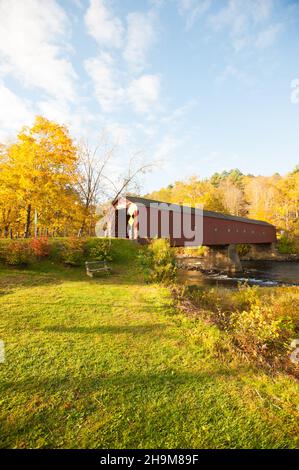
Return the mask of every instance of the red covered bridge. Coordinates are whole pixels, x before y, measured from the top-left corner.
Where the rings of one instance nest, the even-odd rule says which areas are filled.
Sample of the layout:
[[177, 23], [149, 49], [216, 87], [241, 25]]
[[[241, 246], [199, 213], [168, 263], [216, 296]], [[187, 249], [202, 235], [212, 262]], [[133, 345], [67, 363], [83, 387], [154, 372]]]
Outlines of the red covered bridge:
[[[174, 226], [175, 212], [183, 216], [184, 209], [188, 209], [190, 214], [191, 222], [191, 228], [195, 229], [196, 223], [196, 209], [184, 206], [169, 204], [160, 201], [130, 196], [125, 198], [121, 198], [114, 202], [114, 206], [116, 209], [116, 222], [115, 235], [143, 241], [147, 239], [158, 237], [167, 236], [163, 231], [163, 224], [169, 227], [168, 237], [174, 246], [185, 246], [185, 243], [192, 240], [181, 233], [177, 236], [174, 232]], [[202, 244], [208, 246], [217, 245], [240, 244], [270, 244], [276, 241], [276, 230], [274, 226], [266, 222], [242, 217], [227, 215], [221, 213], [203, 210], [202, 213]], [[118, 228], [119, 226], [120, 212], [125, 212], [126, 228], [126, 233], [119, 233]], [[141, 210], [145, 211], [146, 217], [140, 217]], [[129, 225], [133, 229], [128, 229], [128, 222], [131, 221]]]
[[[115, 209], [115, 237], [130, 238], [143, 243], [152, 238], [169, 238], [172, 246], [177, 246], [204, 245], [210, 247], [213, 255], [221, 254], [223, 258], [224, 250], [228, 249], [228, 257], [237, 266], [239, 262], [234, 248], [238, 244], [251, 244], [261, 250], [269, 249], [276, 240], [276, 230], [274, 226], [263, 221], [228, 215], [216, 212], [196, 209], [186, 206], [172, 204], [145, 198], [126, 196], [114, 201], [113, 205]], [[183, 229], [184, 213], [189, 217], [189, 229], [186, 234]]]

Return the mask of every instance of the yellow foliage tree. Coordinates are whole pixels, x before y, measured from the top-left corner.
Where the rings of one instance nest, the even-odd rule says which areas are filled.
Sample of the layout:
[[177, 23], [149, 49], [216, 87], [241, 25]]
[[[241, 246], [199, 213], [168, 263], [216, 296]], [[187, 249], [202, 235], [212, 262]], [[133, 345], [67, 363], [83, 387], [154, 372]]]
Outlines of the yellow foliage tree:
[[17, 141], [6, 149], [0, 165], [2, 200], [2, 209], [6, 215], [11, 213], [12, 208], [18, 208], [18, 217], [13, 219], [19, 227], [23, 226], [23, 234], [26, 238], [32, 234], [32, 223], [38, 219], [40, 227], [47, 227], [51, 226], [57, 230], [63, 229], [69, 218], [76, 215], [80, 202], [78, 197], [73, 188], [78, 177], [77, 166], [77, 152], [68, 131], [65, 127], [38, 116], [31, 128], [25, 126], [17, 136]]

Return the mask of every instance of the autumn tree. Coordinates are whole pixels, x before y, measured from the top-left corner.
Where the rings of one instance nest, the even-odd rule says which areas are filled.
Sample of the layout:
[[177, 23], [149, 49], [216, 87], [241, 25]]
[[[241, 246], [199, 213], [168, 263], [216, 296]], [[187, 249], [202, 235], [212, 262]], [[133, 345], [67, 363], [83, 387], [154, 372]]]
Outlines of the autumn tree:
[[222, 197], [221, 198], [223, 204], [226, 212], [233, 215], [240, 216], [245, 215], [245, 200], [243, 190], [235, 183], [228, 178], [221, 182], [218, 189]]
[[11, 211], [11, 207], [18, 207], [18, 215], [19, 221], [23, 226], [23, 237], [29, 237], [32, 232], [32, 221], [38, 217], [40, 225], [47, 227], [51, 224], [62, 227], [66, 216], [70, 215], [79, 199], [73, 188], [77, 178], [77, 157], [76, 150], [68, 131], [65, 127], [38, 116], [31, 128], [25, 126], [18, 135], [16, 141], [6, 149], [4, 160], [1, 164], [1, 190], [6, 194], [4, 198], [7, 212]]

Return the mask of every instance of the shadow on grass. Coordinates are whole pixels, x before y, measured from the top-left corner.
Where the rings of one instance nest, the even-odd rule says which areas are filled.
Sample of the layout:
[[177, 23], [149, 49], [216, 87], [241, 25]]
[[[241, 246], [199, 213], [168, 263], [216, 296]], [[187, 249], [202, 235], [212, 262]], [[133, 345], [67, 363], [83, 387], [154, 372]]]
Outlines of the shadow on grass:
[[105, 371], [101, 371], [95, 376], [87, 376], [86, 372], [73, 374], [68, 373], [62, 376], [57, 376], [40, 379], [39, 377], [33, 378], [31, 377], [25, 380], [8, 381], [4, 380], [1, 385], [1, 390], [20, 391], [33, 391], [40, 394], [47, 393], [54, 389], [58, 392], [60, 389], [62, 399], [65, 391], [74, 392], [76, 395], [81, 394], [82, 397], [87, 394], [105, 388], [108, 393], [110, 388], [132, 389], [134, 393], [138, 387], [147, 391], [168, 387], [170, 388], [190, 384], [203, 384], [217, 381], [221, 377], [230, 379], [249, 372], [253, 370], [248, 366], [243, 366], [234, 369], [220, 368], [215, 368], [196, 373], [169, 369], [166, 369], [160, 372], [143, 374], [141, 370], [134, 373], [122, 373], [110, 375], [109, 370]]
[[[72, 266], [65, 266], [62, 264], [54, 263], [47, 261], [43, 261], [38, 264], [31, 265], [26, 267], [17, 267], [0, 265], [0, 287], [5, 289], [16, 287], [32, 287], [52, 285], [60, 285], [66, 282], [85, 282], [96, 285], [140, 285], [144, 284], [142, 277], [142, 273], [134, 266], [127, 266], [112, 264], [112, 274], [99, 274], [92, 278], [86, 275], [85, 267], [81, 266], [76, 267]], [[6, 293], [13, 293], [11, 290]]]
[[[71, 295], [68, 302], [63, 301], [63, 304], [56, 303], [55, 305], [60, 308], [69, 309], [69, 313], [76, 313], [78, 308], [85, 310], [92, 309], [91, 314], [98, 314], [100, 315], [110, 313], [113, 309], [114, 313], [126, 311], [129, 315], [131, 311], [135, 315], [139, 313], [155, 314], [160, 313], [173, 316], [176, 312], [173, 306], [167, 303], [163, 304], [149, 304], [143, 301], [137, 303], [129, 302], [125, 300], [121, 302], [114, 302], [113, 299], [109, 302], [102, 302], [101, 300], [93, 301], [77, 301], [73, 301]], [[53, 302], [42, 301], [38, 302], [40, 306], [53, 305]], [[61, 325], [57, 325], [58, 329]]]
[[6, 295], [10, 294], [14, 291], [10, 290], [1, 290], [0, 288], [0, 297]]
[[95, 334], [121, 334], [125, 333], [140, 334], [145, 334], [165, 329], [169, 325], [163, 324], [156, 323], [158, 324], [132, 325], [119, 325], [115, 326], [111, 325], [103, 325], [91, 327], [77, 326], [69, 327], [59, 326], [61, 325], [54, 326], [50, 326], [42, 329], [42, 331], [52, 332], [57, 333], [72, 333]]
[[[17, 420], [3, 419], [0, 441], [0, 447], [13, 447], [22, 442], [22, 447], [36, 447], [43, 435], [44, 439], [43, 447], [77, 446], [76, 432], [67, 438], [67, 444], [61, 444], [62, 437], [68, 430], [68, 422], [70, 418], [75, 431], [77, 424], [82, 425], [82, 417], [86, 420], [89, 416], [101, 421], [103, 396], [106, 403], [111, 402], [110, 411], [110, 420], [117, 421], [118, 433], [115, 428], [110, 432], [108, 423], [104, 424], [110, 448], [115, 446], [128, 427], [128, 418], [133, 419], [138, 408], [137, 419], [141, 427], [133, 440], [137, 442], [140, 437], [146, 438], [147, 432], [142, 431], [145, 425], [144, 419], [162, 446], [165, 441], [165, 432], [172, 433], [172, 425], [183, 427], [188, 416], [196, 411], [196, 419], [201, 416], [210, 416], [213, 420], [214, 408], [221, 399], [221, 394], [224, 393], [226, 379], [231, 381], [233, 375], [237, 376], [246, 369], [235, 370], [212, 370], [196, 373], [166, 369], [160, 372], [148, 373], [136, 370], [132, 373], [122, 373], [109, 375], [109, 371], [89, 376], [77, 373], [73, 376], [70, 372], [62, 377], [50, 376], [46, 379], [36, 378], [2, 384], [1, 388], [13, 393], [26, 393], [27, 405], [22, 397], [23, 415]], [[99, 435], [94, 443], [92, 434], [88, 437], [94, 446], [98, 439], [103, 446]], [[174, 439], [184, 439], [184, 433], [180, 434]], [[219, 389], [219, 379], [225, 380]], [[55, 407], [53, 401], [53, 394], [55, 394]], [[148, 416], [148, 406], [152, 412]], [[45, 406], [49, 401], [52, 406]], [[25, 411], [28, 405], [30, 412]], [[118, 409], [122, 410], [121, 416]]]

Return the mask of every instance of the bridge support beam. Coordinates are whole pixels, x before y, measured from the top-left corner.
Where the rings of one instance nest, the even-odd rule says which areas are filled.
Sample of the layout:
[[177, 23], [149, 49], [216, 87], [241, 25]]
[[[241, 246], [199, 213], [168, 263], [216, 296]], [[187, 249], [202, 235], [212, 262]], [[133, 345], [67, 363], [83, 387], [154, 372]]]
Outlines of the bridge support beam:
[[237, 250], [237, 245], [233, 244], [228, 245], [215, 245], [207, 247], [205, 254], [204, 264], [207, 269], [211, 269], [215, 268], [222, 269], [232, 272], [242, 272], [242, 267]]

